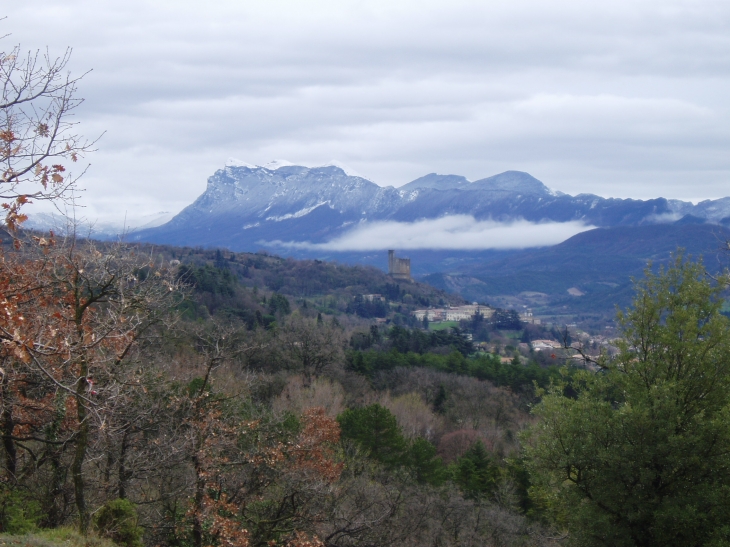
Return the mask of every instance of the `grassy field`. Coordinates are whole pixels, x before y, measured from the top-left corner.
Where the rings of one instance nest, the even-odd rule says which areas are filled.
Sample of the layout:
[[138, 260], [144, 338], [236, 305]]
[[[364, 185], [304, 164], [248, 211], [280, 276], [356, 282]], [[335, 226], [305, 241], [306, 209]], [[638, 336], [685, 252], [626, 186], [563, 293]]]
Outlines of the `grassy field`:
[[85, 537], [81, 536], [75, 529], [65, 527], [56, 529], [43, 530], [21, 535], [16, 535], [0, 534], [0, 547], [115, 547], [119, 547], [109, 539], [100, 538], [92, 534]]
[[447, 322], [433, 323], [429, 323], [429, 330], [436, 331], [445, 330], [454, 327], [458, 327], [459, 323], [455, 321], [445, 321]]

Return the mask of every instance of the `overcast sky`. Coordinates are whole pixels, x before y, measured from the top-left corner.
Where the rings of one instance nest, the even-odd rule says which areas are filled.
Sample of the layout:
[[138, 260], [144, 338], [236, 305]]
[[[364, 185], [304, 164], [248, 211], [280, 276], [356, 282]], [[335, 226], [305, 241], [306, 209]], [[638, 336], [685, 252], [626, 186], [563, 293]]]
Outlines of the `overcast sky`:
[[0, 44], [5, 51], [19, 42], [26, 50], [48, 46], [53, 54], [73, 46], [73, 73], [94, 69], [80, 84], [80, 94], [87, 99], [78, 115], [81, 131], [90, 138], [105, 131], [84, 182], [89, 216], [116, 217], [182, 209], [204, 191], [207, 178], [231, 156], [259, 165], [280, 158], [310, 166], [338, 160], [379, 184], [398, 186], [430, 172], [461, 174], [474, 181], [509, 169], [527, 171], [551, 187], [569, 193], [591, 192], [604, 196], [648, 198], [659, 196], [694, 200], [730, 196], [730, 4], [727, 0], [497, 1], [369, 0], [365, 1], [245, 0], [194, 2], [35, 0], [5, 4], [0, 33], [12, 34]]

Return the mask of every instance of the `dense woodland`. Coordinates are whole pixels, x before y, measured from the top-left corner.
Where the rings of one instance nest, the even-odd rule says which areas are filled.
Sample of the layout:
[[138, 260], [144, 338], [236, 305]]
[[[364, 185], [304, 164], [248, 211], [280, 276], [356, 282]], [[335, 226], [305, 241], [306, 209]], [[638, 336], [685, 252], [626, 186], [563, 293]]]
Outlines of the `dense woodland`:
[[[230, 255], [215, 251], [143, 248], [83, 241], [39, 240], [5, 252], [6, 294], [14, 294], [12, 320], [23, 327], [21, 337], [5, 343], [3, 437], [5, 478], [0, 523], [5, 532], [66, 525], [103, 529], [98, 516], [127, 511], [137, 517], [136, 538], [150, 544], [264, 544], [309, 541], [333, 545], [407, 544], [549, 544], [551, 535], [539, 519], [530, 518], [529, 482], [520, 458], [518, 435], [531, 420], [527, 406], [534, 401], [533, 381], [545, 387], [558, 371], [534, 364], [502, 363], [498, 355], [478, 354], [460, 331], [428, 331], [396, 324], [410, 306], [431, 299], [442, 302], [452, 297], [416, 283], [395, 284], [376, 270], [282, 260], [262, 255]], [[357, 295], [377, 289], [387, 296], [387, 322], [378, 325], [348, 308]], [[303, 272], [324, 270], [335, 289], [316, 293]], [[269, 288], [266, 279], [285, 279]], [[285, 281], [298, 276], [299, 286]]]
[[[372, 546], [721, 546], [730, 544], [730, 322], [721, 312], [728, 280], [683, 257], [636, 283], [633, 305], [618, 315], [619, 337], [615, 353], [592, 352], [563, 333], [520, 324], [514, 312], [504, 309], [444, 331], [415, 321], [410, 313], [417, 307], [462, 303], [459, 298], [419, 283], [396, 282], [375, 269], [223, 251], [101, 243], [69, 236], [23, 233], [24, 207], [31, 199], [63, 202], [76, 182], [68, 168], [94, 146], [76, 135], [68, 117], [77, 105], [76, 82], [64, 74], [68, 59], [23, 58], [17, 49], [0, 57], [4, 81], [0, 149], [6, 237], [0, 264], [0, 533], [20, 534], [39, 529], [76, 528], [89, 546], [97, 535], [129, 547]], [[525, 351], [519, 344], [547, 336], [564, 342], [554, 353]]]

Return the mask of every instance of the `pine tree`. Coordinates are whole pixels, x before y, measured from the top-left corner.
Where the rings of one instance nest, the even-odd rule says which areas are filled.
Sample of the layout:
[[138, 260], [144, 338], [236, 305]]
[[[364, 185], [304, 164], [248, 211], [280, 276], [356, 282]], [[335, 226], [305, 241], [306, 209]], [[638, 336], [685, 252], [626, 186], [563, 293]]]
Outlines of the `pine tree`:
[[583, 373], [573, 383], [574, 397], [566, 397], [563, 385], [554, 385], [534, 411], [539, 420], [525, 438], [527, 461], [534, 482], [533, 495], [556, 520], [570, 530], [576, 543], [583, 545], [661, 546], [725, 545], [730, 539], [730, 339], [730, 321], [720, 313], [722, 286], [710, 282], [701, 264], [688, 262], [679, 257], [669, 268], [656, 275], [647, 270], [646, 279], [638, 284], [633, 307], [618, 317], [624, 338], [617, 358], [603, 360], [600, 373]]

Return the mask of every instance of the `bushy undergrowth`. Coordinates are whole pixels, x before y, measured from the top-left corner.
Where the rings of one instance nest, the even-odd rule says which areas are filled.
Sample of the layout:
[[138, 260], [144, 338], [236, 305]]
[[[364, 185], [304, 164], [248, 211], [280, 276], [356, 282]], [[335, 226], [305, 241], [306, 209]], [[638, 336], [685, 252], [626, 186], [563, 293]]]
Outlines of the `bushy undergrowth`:
[[38, 530], [23, 534], [0, 534], [0, 545], [10, 547], [117, 547], [115, 543], [109, 539], [100, 537], [93, 534], [82, 535], [74, 528], [68, 526], [58, 527], [59, 528]]

